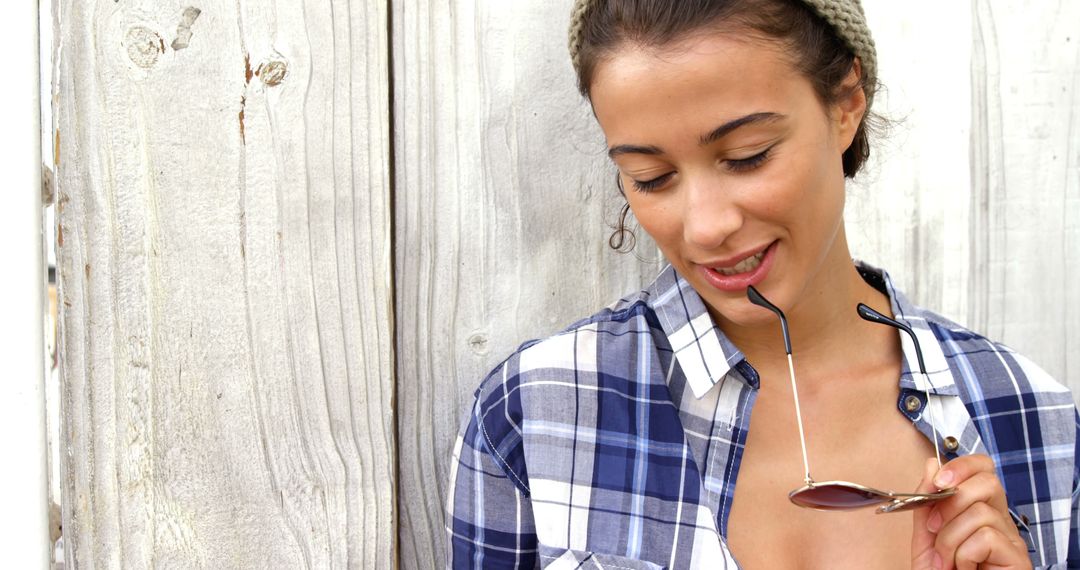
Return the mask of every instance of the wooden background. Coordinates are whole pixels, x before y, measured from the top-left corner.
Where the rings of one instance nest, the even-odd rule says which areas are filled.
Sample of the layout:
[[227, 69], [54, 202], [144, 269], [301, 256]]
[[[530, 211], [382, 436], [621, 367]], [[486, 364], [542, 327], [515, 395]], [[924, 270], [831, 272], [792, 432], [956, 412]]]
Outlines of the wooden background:
[[164, 2], [64, 0], [58, 11], [59, 60], [56, 126], [60, 263], [65, 459], [64, 530], [68, 563], [78, 568], [161, 567], [236, 568], [385, 568], [395, 556], [394, 352], [392, 338], [390, 173], [387, 10], [386, 2], [212, 2], [196, 7]]
[[[605, 238], [621, 204], [592, 114], [575, 93], [564, 41], [570, 0], [260, 0], [169, 2], [154, 0], [54, 0], [54, 168], [57, 174], [62, 363], [64, 536], [73, 567], [435, 568], [443, 561], [443, 495], [453, 438], [479, 379], [522, 341], [556, 331], [648, 282], [664, 263], [645, 235], [630, 256], [608, 251]], [[848, 232], [857, 256], [886, 268], [915, 300], [1025, 352], [1076, 391], [1080, 386], [1080, 30], [1080, 3], [1029, 4], [1005, 0], [957, 2], [865, 0], [879, 49], [883, 91], [875, 104], [892, 121], [868, 169], [849, 190]]]

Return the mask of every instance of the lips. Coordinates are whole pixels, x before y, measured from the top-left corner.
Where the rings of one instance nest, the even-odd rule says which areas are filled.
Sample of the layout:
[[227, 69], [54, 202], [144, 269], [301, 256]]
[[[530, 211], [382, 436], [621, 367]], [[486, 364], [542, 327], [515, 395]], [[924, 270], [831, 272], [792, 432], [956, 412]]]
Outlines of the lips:
[[698, 269], [706, 282], [716, 288], [725, 291], [739, 291], [744, 290], [751, 285], [756, 285], [765, 279], [774, 261], [777, 242], [772, 242], [762, 250], [753, 253], [741, 254], [735, 258], [698, 265]]

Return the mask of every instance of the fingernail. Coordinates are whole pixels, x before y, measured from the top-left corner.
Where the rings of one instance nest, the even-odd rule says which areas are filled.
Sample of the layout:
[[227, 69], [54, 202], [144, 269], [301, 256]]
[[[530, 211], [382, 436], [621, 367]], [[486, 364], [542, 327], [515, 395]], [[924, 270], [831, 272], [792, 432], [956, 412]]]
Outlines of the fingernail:
[[940, 554], [935, 551], [932, 562], [932, 566], [935, 570], [939, 570], [943, 568], [944, 564], [943, 565], [943, 560]]
[[936, 476], [934, 480], [934, 484], [940, 489], [947, 488], [949, 484], [951, 484], [954, 478], [953, 473], [949, 470], [942, 469]]
[[934, 511], [930, 516], [927, 521], [927, 527], [928, 531], [932, 533], [936, 533], [941, 528], [942, 520], [942, 516], [938, 511]]

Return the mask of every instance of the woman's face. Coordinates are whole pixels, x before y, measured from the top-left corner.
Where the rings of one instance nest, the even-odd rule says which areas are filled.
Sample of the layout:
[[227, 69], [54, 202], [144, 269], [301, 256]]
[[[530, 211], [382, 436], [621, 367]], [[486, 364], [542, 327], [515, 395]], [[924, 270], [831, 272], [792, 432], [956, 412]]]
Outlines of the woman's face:
[[851, 142], [866, 105], [862, 90], [826, 110], [809, 82], [792, 65], [773, 41], [714, 32], [664, 48], [626, 46], [598, 64], [591, 87], [591, 100], [634, 215], [677, 270], [694, 286], [719, 318], [747, 326], [776, 318], [746, 302], [746, 286], [753, 285], [785, 311], [829, 292], [830, 275], [847, 275], [840, 264], [852, 265], [843, 236], [844, 180], [841, 155]]

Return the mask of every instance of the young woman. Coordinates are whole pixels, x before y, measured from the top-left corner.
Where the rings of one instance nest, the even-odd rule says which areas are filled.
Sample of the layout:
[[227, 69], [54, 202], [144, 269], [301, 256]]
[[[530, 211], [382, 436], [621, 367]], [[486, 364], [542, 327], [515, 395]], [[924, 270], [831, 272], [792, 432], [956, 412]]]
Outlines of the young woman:
[[[1075, 567], [1080, 564], [1077, 530], [1077, 417], [1071, 394], [1021, 355], [914, 305], [894, 288], [886, 272], [852, 261], [844, 231], [845, 177], [854, 177], [869, 153], [865, 124], [875, 88], [875, 51], [857, 0], [577, 0], [571, 21], [570, 46], [581, 92], [591, 102], [632, 213], [671, 264], [645, 289], [547, 339], [526, 343], [485, 379], [457, 445], [448, 503], [449, 566], [456, 568], [983, 568]], [[885, 322], [891, 317], [917, 340]]]

